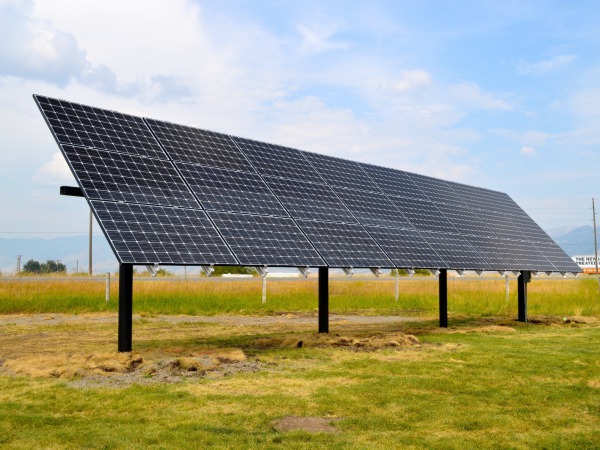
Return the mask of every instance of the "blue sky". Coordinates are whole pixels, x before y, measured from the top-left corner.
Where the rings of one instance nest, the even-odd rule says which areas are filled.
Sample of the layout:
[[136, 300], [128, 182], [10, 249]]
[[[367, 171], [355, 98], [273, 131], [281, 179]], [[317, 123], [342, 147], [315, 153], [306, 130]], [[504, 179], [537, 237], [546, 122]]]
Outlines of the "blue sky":
[[0, 0], [0, 156], [0, 237], [50, 237], [87, 232], [87, 210], [84, 201], [58, 196], [58, 186], [74, 182], [31, 96], [35, 93], [161, 119], [420, 173], [507, 192], [545, 229], [591, 224], [591, 197], [600, 198], [600, 4], [595, 1], [233, 1], [72, 0], [50, 1]]

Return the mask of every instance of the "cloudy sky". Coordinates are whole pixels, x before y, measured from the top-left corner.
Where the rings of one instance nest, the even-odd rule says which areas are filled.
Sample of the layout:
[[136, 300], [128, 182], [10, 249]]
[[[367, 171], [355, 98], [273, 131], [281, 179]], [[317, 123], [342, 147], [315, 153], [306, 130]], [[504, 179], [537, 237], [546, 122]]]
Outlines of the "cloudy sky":
[[438, 177], [507, 192], [545, 229], [591, 224], [591, 197], [600, 198], [600, 4], [596, 1], [451, 0], [325, 1], [62, 0], [58, 1], [0, 0], [0, 237], [52, 237], [86, 232], [88, 208], [82, 200], [59, 196], [58, 186], [74, 182], [31, 96], [36, 93], [140, 115], [152, 117]]

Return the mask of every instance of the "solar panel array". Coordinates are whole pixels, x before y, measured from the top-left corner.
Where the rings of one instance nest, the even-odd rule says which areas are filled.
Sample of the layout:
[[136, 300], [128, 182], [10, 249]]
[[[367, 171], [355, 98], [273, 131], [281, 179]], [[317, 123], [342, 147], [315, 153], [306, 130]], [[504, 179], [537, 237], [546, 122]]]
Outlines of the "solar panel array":
[[38, 105], [119, 261], [137, 264], [287, 266], [304, 266], [508, 270], [579, 272], [579, 268], [507, 194], [392, 169], [375, 166], [151, 119], [141, 118], [45, 97], [35, 96]]

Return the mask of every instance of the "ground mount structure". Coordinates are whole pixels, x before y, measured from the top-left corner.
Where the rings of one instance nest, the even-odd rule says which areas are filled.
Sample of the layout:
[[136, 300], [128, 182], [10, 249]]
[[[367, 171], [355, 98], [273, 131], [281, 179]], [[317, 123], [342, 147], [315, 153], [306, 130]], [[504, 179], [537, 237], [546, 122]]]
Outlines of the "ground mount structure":
[[119, 351], [131, 351], [132, 274], [134, 265], [194, 265], [207, 267], [218, 265], [294, 267], [304, 272], [310, 267], [319, 267], [319, 331], [328, 331], [328, 268], [368, 268], [376, 273], [380, 268], [429, 269], [440, 275], [440, 325], [447, 326], [447, 270], [519, 272], [519, 319], [526, 320], [526, 284], [533, 272], [579, 273], [581, 268], [507, 195], [500, 192], [257, 141], [36, 95], [34, 98], [79, 185], [75, 190], [64, 186], [62, 193], [85, 197], [120, 264], [119, 305]]

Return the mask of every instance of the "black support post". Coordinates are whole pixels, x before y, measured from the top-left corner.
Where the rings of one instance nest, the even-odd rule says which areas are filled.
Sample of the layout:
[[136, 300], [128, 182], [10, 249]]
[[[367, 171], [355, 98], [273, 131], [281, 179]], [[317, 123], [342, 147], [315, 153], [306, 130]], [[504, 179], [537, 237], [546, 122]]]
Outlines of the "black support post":
[[132, 349], [132, 307], [133, 285], [133, 265], [121, 263], [119, 270], [119, 301], [118, 334], [118, 352], [130, 352]]
[[328, 267], [318, 267], [318, 302], [319, 306], [318, 311], [318, 333], [329, 333], [329, 300]]
[[448, 328], [447, 298], [447, 269], [440, 269], [439, 277], [439, 315], [440, 327]]
[[531, 273], [528, 271], [522, 271], [518, 277], [518, 321], [523, 322], [527, 322], [527, 283], [529, 283], [531, 279]]

